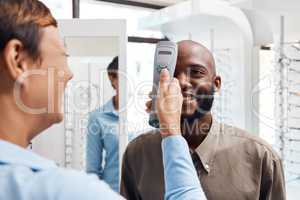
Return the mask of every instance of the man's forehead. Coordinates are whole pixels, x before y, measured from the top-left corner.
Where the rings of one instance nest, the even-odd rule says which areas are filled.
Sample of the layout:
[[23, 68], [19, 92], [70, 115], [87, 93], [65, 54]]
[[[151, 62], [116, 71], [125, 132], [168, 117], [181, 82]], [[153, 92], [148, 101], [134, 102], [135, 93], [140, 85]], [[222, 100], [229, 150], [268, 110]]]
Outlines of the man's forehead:
[[178, 59], [179, 63], [186, 63], [192, 65], [198, 65], [203, 66], [207, 68], [214, 68], [214, 59], [212, 55], [208, 49], [204, 46], [198, 43], [193, 41], [188, 40], [186, 41], [182, 41], [178, 43]]
[[203, 58], [209, 57], [209, 50], [205, 47], [204, 46], [192, 41], [183, 41], [178, 43], [178, 56], [181, 57], [199, 57], [197, 58], [205, 57]]

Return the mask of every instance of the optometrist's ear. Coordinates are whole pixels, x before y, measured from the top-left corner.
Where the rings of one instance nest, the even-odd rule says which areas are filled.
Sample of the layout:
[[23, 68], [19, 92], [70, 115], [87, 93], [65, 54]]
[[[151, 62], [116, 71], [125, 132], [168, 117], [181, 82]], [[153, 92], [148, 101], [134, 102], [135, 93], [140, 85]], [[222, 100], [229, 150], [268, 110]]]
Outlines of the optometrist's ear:
[[222, 83], [221, 78], [220, 76], [216, 76], [214, 79], [214, 92], [219, 92], [219, 91], [221, 88]]
[[9, 41], [3, 51], [3, 53], [4, 67], [7, 72], [12, 80], [15, 81], [26, 71], [28, 70], [28, 65], [29, 65], [28, 61], [28, 57], [23, 45], [22, 42], [16, 39], [14, 39]]

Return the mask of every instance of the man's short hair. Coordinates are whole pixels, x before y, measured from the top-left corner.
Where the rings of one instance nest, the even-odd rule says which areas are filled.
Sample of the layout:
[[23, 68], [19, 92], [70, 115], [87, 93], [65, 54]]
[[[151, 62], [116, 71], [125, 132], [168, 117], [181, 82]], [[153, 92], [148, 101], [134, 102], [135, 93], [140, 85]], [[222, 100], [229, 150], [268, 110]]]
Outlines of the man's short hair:
[[114, 58], [108, 66], [107, 69], [108, 74], [116, 74], [118, 71], [118, 56], [114, 57]]
[[0, 52], [2, 52], [5, 47], [10, 40], [15, 39], [19, 40], [24, 44], [24, 48], [27, 52], [33, 59], [37, 59], [39, 56], [39, 45], [41, 37], [41, 29], [48, 26], [52, 26], [57, 27], [57, 22], [53, 16], [48, 8], [41, 2], [37, 0], [0, 0]]

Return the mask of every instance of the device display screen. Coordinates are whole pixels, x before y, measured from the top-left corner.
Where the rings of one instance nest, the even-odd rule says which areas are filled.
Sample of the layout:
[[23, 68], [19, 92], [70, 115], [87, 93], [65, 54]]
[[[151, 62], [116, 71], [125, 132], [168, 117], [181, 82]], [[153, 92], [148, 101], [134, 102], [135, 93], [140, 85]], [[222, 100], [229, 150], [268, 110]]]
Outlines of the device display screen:
[[159, 51], [159, 54], [164, 55], [171, 55], [173, 53], [169, 51]]

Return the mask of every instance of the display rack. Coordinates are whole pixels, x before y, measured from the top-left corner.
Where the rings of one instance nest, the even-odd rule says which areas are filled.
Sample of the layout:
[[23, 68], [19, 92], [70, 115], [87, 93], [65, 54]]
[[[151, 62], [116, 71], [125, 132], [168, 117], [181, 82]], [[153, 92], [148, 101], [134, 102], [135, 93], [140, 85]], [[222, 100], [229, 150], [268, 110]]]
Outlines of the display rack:
[[232, 56], [232, 50], [228, 48], [224, 48], [226, 49], [214, 49], [213, 51], [216, 64], [216, 68], [217, 72], [222, 78], [223, 85], [220, 91], [215, 96], [215, 100], [213, 110], [213, 114], [217, 121], [221, 123], [232, 124], [233, 124], [233, 118], [231, 114], [232, 113], [230, 97], [232, 96], [232, 87], [233, 85], [231, 84], [233, 80], [232, 73], [232, 64], [231, 60]]
[[[275, 147], [280, 154], [284, 164], [287, 180], [300, 178], [300, 42], [284, 42], [282, 34], [281, 43], [275, 49], [277, 62], [275, 66], [275, 70], [277, 75], [276, 79], [275, 96], [275, 100], [276, 104], [275, 108], [276, 130], [276, 142]], [[282, 26], [284, 25], [282, 20]]]
[[73, 119], [74, 113], [71, 112], [70, 103], [70, 95], [69, 97], [70, 91], [70, 87], [67, 87], [64, 97], [64, 108], [65, 116], [64, 125], [65, 143], [65, 167], [68, 168], [72, 168], [72, 151], [73, 149], [72, 144], [73, 144], [72, 140], [72, 136], [74, 132], [74, 121]]
[[87, 86], [84, 81], [82, 85], [71, 81], [66, 90], [65, 95], [64, 107], [65, 117], [64, 123], [65, 143], [65, 168], [79, 169], [80, 170], [85, 169], [86, 164], [85, 159], [86, 161], [86, 136], [88, 120], [88, 114], [91, 110], [91, 91], [91, 78], [90, 76], [91, 72], [90, 65], [88, 62], [88, 76], [87, 78], [88, 82]]

